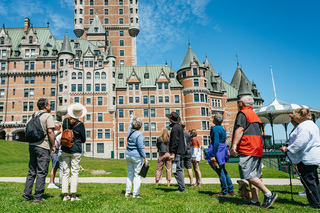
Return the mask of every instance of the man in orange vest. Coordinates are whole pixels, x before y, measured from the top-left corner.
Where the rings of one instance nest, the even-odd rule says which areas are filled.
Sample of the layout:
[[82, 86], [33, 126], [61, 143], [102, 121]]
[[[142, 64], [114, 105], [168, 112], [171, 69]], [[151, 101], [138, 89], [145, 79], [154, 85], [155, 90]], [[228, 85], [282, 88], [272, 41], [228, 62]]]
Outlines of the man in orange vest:
[[253, 110], [252, 108], [254, 101], [251, 96], [243, 96], [238, 102], [239, 111], [236, 118], [234, 128], [232, 144], [231, 149], [231, 154], [234, 156], [239, 156], [239, 171], [241, 179], [245, 179], [249, 182], [252, 194], [252, 200], [248, 203], [251, 205], [260, 206], [260, 203], [258, 199], [258, 192], [257, 188], [261, 190], [264, 194], [264, 201], [261, 207], [267, 208], [271, 207], [275, 200], [277, 199], [278, 195], [266, 188], [261, 179], [261, 161], [263, 153], [262, 136], [261, 128], [262, 126], [262, 122]]

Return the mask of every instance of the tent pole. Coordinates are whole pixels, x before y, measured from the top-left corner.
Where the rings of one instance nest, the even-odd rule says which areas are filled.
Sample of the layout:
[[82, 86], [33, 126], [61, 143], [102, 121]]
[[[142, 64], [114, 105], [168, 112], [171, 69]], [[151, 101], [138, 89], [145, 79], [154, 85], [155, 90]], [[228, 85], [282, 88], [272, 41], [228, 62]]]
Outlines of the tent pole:
[[288, 123], [284, 123], [285, 131], [286, 135], [285, 133], [286, 137], [286, 141], [288, 141], [287, 129]]
[[273, 146], [273, 150], [275, 150], [275, 142], [274, 135], [273, 122], [271, 113], [269, 113], [270, 122], [272, 131]]

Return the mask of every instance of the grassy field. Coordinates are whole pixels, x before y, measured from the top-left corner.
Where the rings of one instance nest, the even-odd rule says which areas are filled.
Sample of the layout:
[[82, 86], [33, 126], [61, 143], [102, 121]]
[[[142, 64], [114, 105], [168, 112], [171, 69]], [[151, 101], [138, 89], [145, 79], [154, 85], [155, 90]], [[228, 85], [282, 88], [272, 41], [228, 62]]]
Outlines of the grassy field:
[[[29, 153], [27, 144], [19, 142], [4, 141], [0, 141], [0, 146], [2, 147], [0, 150], [0, 177], [26, 177], [28, 171]], [[80, 172], [79, 176], [82, 177], [126, 177], [127, 173], [127, 166], [125, 160], [106, 159], [102, 159], [82, 157], [81, 161], [81, 165], [85, 170], [84, 172]], [[288, 178], [288, 174], [269, 168], [265, 167], [263, 170], [263, 178]], [[207, 161], [200, 161], [200, 168], [203, 178], [217, 178], [217, 175], [211, 168], [207, 163]], [[227, 163], [226, 166], [227, 169], [231, 178], [239, 178], [238, 164], [234, 163]], [[156, 170], [156, 166], [157, 162], [154, 160], [150, 162], [150, 169], [148, 173], [148, 177], [155, 177]], [[96, 170], [103, 170], [109, 174], [103, 174], [93, 175], [92, 172]], [[49, 169], [51, 169], [51, 162], [50, 164]], [[184, 173], [187, 175], [187, 172]]]
[[[308, 207], [306, 198], [299, 197], [296, 192], [304, 190], [302, 186], [294, 186], [294, 201], [291, 201], [290, 190], [290, 186], [269, 186], [270, 189], [275, 191], [279, 196], [277, 200], [271, 208], [267, 210], [262, 208], [244, 205], [247, 201], [242, 201], [239, 196], [224, 198], [213, 197], [212, 194], [220, 192], [220, 185], [206, 185], [200, 188], [187, 188], [188, 194], [177, 194], [173, 192], [177, 189], [176, 185], [169, 187], [162, 185], [156, 187], [152, 184], [142, 184], [140, 191], [141, 199], [127, 198], [124, 196], [125, 190], [125, 184], [88, 184], [82, 183], [78, 184], [78, 189], [77, 196], [82, 200], [77, 202], [62, 202], [63, 195], [59, 189], [45, 189], [44, 198], [48, 200], [40, 204], [32, 204], [32, 200], [22, 204], [22, 195], [24, 184], [20, 183], [11, 183], [9, 184], [0, 182], [0, 212], [140, 212], [202, 212], [263, 212], [315, 212], [315, 210]], [[260, 201], [263, 201], [263, 196], [260, 192]]]

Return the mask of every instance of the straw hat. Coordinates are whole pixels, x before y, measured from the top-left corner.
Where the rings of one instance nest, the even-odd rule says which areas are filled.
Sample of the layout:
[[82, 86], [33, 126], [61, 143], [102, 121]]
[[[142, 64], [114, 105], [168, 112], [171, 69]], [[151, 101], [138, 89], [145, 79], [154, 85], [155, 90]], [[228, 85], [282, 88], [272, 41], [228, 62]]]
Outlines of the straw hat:
[[68, 108], [68, 113], [72, 118], [79, 119], [86, 115], [87, 111], [86, 107], [79, 103], [77, 103], [70, 105]]

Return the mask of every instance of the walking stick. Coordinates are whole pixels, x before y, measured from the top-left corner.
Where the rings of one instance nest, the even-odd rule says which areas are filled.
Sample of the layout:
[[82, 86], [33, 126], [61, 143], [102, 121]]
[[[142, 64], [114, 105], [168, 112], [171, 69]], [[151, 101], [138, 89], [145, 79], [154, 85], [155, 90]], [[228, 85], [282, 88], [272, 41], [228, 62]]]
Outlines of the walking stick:
[[[314, 202], [317, 204], [318, 208], [320, 208], [320, 204], [319, 203], [312, 193], [312, 192], [307, 185], [305, 181], [301, 175], [301, 174], [297, 169], [297, 168], [293, 166], [293, 167], [299, 176], [303, 184], [306, 189], [306, 192], [310, 194]], [[287, 157], [292, 165], [293, 165], [292, 161], [291, 160], [285, 151], [286, 158]]]
[[289, 162], [289, 174], [290, 180], [291, 194], [291, 201], [294, 201], [293, 197], [292, 186], [291, 172], [291, 167]]

